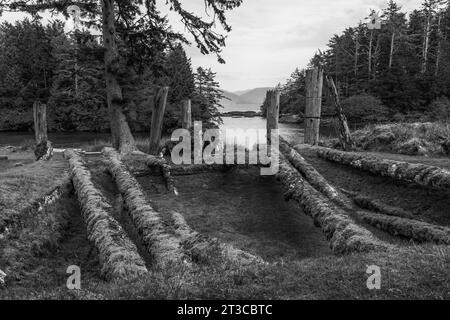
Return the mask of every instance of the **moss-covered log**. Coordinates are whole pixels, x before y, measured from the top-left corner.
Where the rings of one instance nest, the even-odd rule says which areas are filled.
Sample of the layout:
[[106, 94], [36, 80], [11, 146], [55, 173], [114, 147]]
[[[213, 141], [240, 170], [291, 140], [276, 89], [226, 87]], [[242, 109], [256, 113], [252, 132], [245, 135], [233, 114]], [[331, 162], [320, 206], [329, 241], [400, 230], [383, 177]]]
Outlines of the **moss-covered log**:
[[450, 172], [441, 168], [422, 164], [415, 164], [379, 158], [352, 152], [345, 152], [333, 149], [323, 148], [315, 148], [318, 155], [325, 159], [350, 166], [379, 175], [389, 177], [397, 180], [414, 183], [423, 186], [446, 190], [450, 190]]
[[337, 189], [328, 183], [326, 179], [310, 164], [295, 150], [283, 139], [280, 139], [280, 151], [286, 158], [306, 179], [314, 188], [322, 193], [335, 203], [345, 208], [350, 209], [352, 206], [351, 200]]
[[161, 173], [166, 184], [167, 189], [175, 194], [179, 194], [178, 193], [176, 189], [173, 177], [171, 175], [171, 166], [166, 162], [164, 158], [159, 158], [155, 156], [148, 156], [146, 159], [146, 164], [149, 168], [154, 169], [154, 168], [159, 169]]
[[172, 211], [171, 213], [175, 231], [182, 241], [182, 245], [190, 254], [195, 261], [204, 262], [210, 262], [212, 258], [216, 255], [225, 260], [227, 260], [240, 265], [250, 265], [256, 263], [265, 263], [262, 259], [256, 256], [227, 244], [222, 243], [216, 239], [201, 234], [193, 230], [187, 223], [182, 215], [178, 212]]
[[401, 208], [388, 205], [379, 200], [354, 192], [346, 190], [341, 190], [346, 194], [351, 198], [352, 198], [354, 202], [358, 207], [372, 211], [381, 213], [386, 215], [399, 217], [416, 220], [421, 220], [411, 213]]
[[102, 272], [107, 279], [124, 278], [128, 279], [132, 278], [136, 278], [146, 273], [147, 269], [143, 260], [139, 254], [136, 247], [128, 237], [120, 225], [111, 215], [113, 208], [106, 200], [102, 194], [94, 185], [91, 179], [91, 175], [80, 156], [72, 150], [67, 150], [65, 155], [69, 160], [73, 182], [82, 211], [83, 218], [86, 223], [88, 236], [89, 240], [93, 242], [99, 253], [100, 260], [102, 264]]
[[127, 168], [121, 161], [117, 152], [111, 148], [104, 148], [103, 153], [107, 160], [108, 168], [114, 179], [122, 195], [132, 220], [150, 254], [153, 254], [155, 265], [163, 268], [174, 263], [181, 263], [186, 261], [186, 257], [182, 250], [179, 239], [168, 233], [159, 213], [153, 208], [147, 200], [139, 184]]
[[287, 199], [292, 199], [298, 202], [303, 209], [305, 213], [312, 217], [316, 225], [320, 226], [329, 240], [331, 248], [335, 253], [341, 254], [355, 252], [359, 252], [386, 248], [388, 245], [379, 240], [368, 230], [355, 224], [355, 222], [341, 209], [332, 203], [323, 195], [304, 180], [302, 176], [288, 161], [281, 153], [280, 156], [280, 168], [277, 177], [283, 184], [286, 191], [285, 195]]
[[438, 244], [450, 244], [450, 228], [435, 225], [415, 220], [379, 214], [375, 214], [368, 212], [358, 212], [358, 215], [366, 222], [378, 228], [378, 229], [386, 231], [395, 236], [402, 236], [420, 242], [434, 242]]

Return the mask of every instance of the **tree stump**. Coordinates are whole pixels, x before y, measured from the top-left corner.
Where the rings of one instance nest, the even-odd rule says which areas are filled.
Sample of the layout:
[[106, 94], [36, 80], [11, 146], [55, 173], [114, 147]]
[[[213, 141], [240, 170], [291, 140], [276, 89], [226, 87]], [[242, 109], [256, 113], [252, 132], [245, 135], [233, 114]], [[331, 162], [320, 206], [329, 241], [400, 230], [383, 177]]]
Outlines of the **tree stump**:
[[43, 160], [50, 160], [53, 154], [53, 150], [52, 145], [50, 141], [48, 141], [47, 130], [46, 105], [36, 101], [33, 106], [35, 137], [36, 147], [34, 152], [36, 157], [36, 161]]
[[319, 135], [321, 112], [322, 99], [323, 79], [323, 70], [318, 68], [306, 70], [306, 103], [305, 118], [306, 126], [305, 130], [304, 143], [312, 145], [318, 145], [319, 141]]
[[155, 98], [153, 111], [152, 116], [151, 130], [150, 139], [150, 148], [149, 153], [152, 155], [158, 155], [160, 147], [161, 137], [164, 115], [166, 107], [167, 100], [169, 88], [165, 87], [159, 90]]

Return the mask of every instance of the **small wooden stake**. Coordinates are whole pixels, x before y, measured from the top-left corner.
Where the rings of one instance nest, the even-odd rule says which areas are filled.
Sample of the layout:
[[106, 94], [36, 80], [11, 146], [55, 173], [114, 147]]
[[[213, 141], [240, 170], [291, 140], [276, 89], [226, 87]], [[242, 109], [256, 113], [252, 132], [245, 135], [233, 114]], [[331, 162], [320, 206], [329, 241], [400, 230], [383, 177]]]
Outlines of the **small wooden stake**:
[[337, 115], [339, 122], [338, 129], [338, 133], [341, 144], [344, 150], [350, 150], [354, 145], [348, 125], [347, 119], [344, 113], [342, 106], [341, 106], [338, 92], [332, 77], [328, 75], [326, 76], [327, 86], [336, 109]]
[[160, 146], [162, 129], [164, 116], [167, 100], [168, 95], [169, 87], [164, 87], [159, 90], [155, 98], [154, 103], [154, 107], [152, 117], [151, 127], [150, 142], [150, 155], [158, 155]]
[[192, 127], [192, 123], [191, 104], [191, 100], [187, 99], [189, 100], [184, 100], [182, 103], [182, 128], [188, 130], [190, 130]]
[[319, 141], [319, 135], [322, 99], [323, 79], [323, 70], [318, 68], [306, 70], [306, 108], [305, 112], [306, 124], [304, 142], [306, 144], [314, 145], [318, 145]]
[[273, 130], [275, 130], [279, 128], [279, 121], [280, 99], [280, 91], [276, 90], [271, 90], [267, 91], [266, 97], [267, 105], [267, 139], [270, 143], [272, 129]]

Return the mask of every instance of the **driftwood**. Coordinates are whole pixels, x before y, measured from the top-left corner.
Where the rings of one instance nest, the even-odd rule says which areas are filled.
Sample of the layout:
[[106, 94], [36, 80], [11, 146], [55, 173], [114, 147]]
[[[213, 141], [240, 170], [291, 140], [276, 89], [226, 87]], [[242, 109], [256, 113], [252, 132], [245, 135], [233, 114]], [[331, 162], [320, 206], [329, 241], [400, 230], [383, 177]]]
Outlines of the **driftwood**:
[[189, 261], [181, 249], [180, 241], [169, 233], [166, 228], [159, 213], [151, 206], [146, 197], [139, 184], [124, 164], [120, 161], [118, 152], [111, 148], [104, 148], [103, 153], [107, 160], [108, 168], [116, 183], [119, 190], [123, 197], [124, 201], [134, 225], [138, 231], [146, 248], [153, 256], [155, 260], [155, 266], [163, 268], [167, 267], [172, 264], [177, 264]]
[[123, 278], [128, 279], [136, 278], [146, 273], [147, 269], [143, 260], [139, 254], [135, 245], [128, 237], [123, 229], [120, 225], [111, 215], [113, 208], [107, 201], [99, 190], [92, 183], [91, 176], [80, 156], [72, 150], [66, 150], [66, 157], [69, 158], [70, 167], [72, 172], [74, 185], [82, 211], [83, 218], [86, 223], [89, 240], [93, 242], [99, 253], [100, 260], [102, 263], [102, 272], [107, 279]]
[[420, 242], [434, 242], [438, 244], [450, 244], [450, 228], [434, 225], [419, 221], [404, 218], [366, 212], [358, 212], [359, 217], [368, 223], [395, 236], [402, 236]]
[[173, 211], [171, 213], [173, 224], [175, 228], [175, 233], [180, 237], [182, 245], [190, 254], [195, 261], [204, 262], [209, 262], [214, 254], [218, 254], [221, 258], [243, 266], [249, 265], [257, 263], [261, 264], [265, 263], [262, 259], [258, 257], [229, 245], [224, 244], [217, 240], [217, 239], [202, 235], [192, 229], [187, 223], [182, 215], [177, 212]]
[[336, 253], [341, 254], [355, 252], [362, 252], [377, 249], [385, 249], [389, 246], [379, 240], [368, 230], [355, 224], [355, 223], [342, 209], [334, 205], [323, 195], [309, 184], [295, 168], [280, 153], [280, 169], [276, 176], [282, 183], [286, 191], [285, 195], [287, 199], [292, 199], [298, 202], [303, 209], [305, 213], [312, 217], [316, 225], [320, 226], [330, 242], [331, 249]]
[[446, 190], [450, 190], [450, 172], [441, 168], [422, 164], [415, 164], [379, 158], [377, 157], [364, 155], [352, 152], [345, 152], [333, 149], [319, 147], [315, 149], [318, 155], [324, 159], [351, 166], [355, 168], [373, 173], [379, 175], [392, 178], [396, 180], [414, 183], [423, 186]]
[[306, 179], [314, 188], [322, 193], [331, 200], [337, 204], [347, 209], [352, 209], [351, 200], [349, 199], [337, 189], [328, 183], [326, 179], [310, 164], [293, 148], [287, 143], [284, 139], [280, 138], [280, 151], [289, 161]]

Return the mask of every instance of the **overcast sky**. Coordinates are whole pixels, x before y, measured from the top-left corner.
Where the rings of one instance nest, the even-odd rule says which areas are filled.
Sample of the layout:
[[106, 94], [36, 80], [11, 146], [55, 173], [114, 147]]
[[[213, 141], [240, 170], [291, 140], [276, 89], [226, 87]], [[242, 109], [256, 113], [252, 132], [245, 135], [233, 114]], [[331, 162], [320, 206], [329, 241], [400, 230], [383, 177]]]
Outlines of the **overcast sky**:
[[[318, 48], [325, 48], [328, 41], [333, 34], [342, 32], [346, 27], [355, 25], [367, 16], [369, 8], [384, 8], [388, 0], [244, 0], [243, 5], [227, 15], [233, 30], [228, 36], [227, 46], [223, 51], [223, 56], [227, 62], [224, 66], [219, 64], [214, 56], [202, 56], [195, 47], [187, 50], [192, 59], [194, 66], [207, 66], [213, 68], [223, 89], [234, 91], [258, 87], [269, 87], [274, 86], [279, 82], [285, 81], [296, 67], [304, 68]], [[402, 5], [404, 10], [408, 12], [419, 7], [422, 0], [397, 0], [398, 4]], [[196, 13], [203, 10], [203, 0], [189, 0], [192, 9], [196, 9]]]
[[[223, 51], [222, 55], [227, 63], [223, 65], [219, 64], [215, 55], [203, 56], [195, 46], [186, 49], [192, 60], [194, 68], [198, 66], [211, 67], [217, 74], [217, 78], [223, 89], [231, 91], [243, 90], [258, 87], [270, 87], [286, 80], [296, 67], [304, 68], [318, 48], [323, 49], [333, 34], [339, 33], [347, 27], [354, 26], [368, 15], [369, 8], [381, 9], [385, 7], [387, 0], [244, 0], [243, 5], [228, 14], [228, 20], [233, 29], [228, 35], [227, 46]], [[197, 13], [205, 13], [204, 0], [183, 0], [182, 3], [190, 10]], [[419, 7], [422, 0], [397, 0], [398, 4], [403, 5], [403, 10], [408, 12]], [[169, 14], [170, 21], [176, 31], [184, 31], [177, 16]], [[18, 19], [18, 14], [3, 16], [2, 20], [11, 20]], [[165, 13], [167, 9], [160, 8]]]

